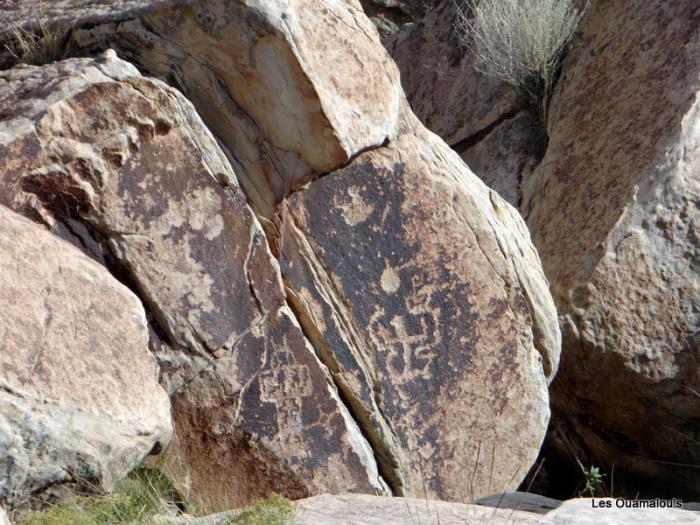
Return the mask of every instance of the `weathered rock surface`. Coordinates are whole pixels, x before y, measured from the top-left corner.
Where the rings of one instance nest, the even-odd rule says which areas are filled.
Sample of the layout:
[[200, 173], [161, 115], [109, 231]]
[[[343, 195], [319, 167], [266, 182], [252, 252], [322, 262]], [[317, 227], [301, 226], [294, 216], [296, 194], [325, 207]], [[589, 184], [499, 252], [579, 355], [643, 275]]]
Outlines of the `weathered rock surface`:
[[528, 222], [561, 312], [564, 340], [562, 365], [554, 390], [554, 409], [558, 414], [557, 443], [573, 457], [590, 457], [607, 471], [615, 464], [618, 476], [624, 469], [649, 477], [666, 478], [665, 486], [683, 485], [697, 497], [700, 487], [697, 466], [700, 462], [700, 269], [700, 4], [691, 0], [659, 4], [635, 0], [598, 1], [593, 3], [567, 60], [551, 112], [550, 141], [546, 156], [536, 172], [536, 184], [525, 200]]
[[459, 5], [453, 0], [440, 0], [420, 21], [405, 27], [386, 41], [385, 45], [400, 69], [402, 84], [412, 108], [421, 121], [431, 130], [442, 137], [486, 184], [517, 208], [521, 199], [521, 185], [530, 175], [539, 162], [543, 153], [542, 132], [538, 121], [517, 98], [512, 89], [498, 80], [480, 73], [473, 68], [471, 54], [461, 46], [454, 27]]
[[[285, 193], [320, 173], [331, 171], [367, 148], [379, 146], [395, 134], [401, 93], [398, 70], [382, 47], [375, 28], [356, 3], [343, 0], [293, 0], [285, 2], [168, 1], [125, 2], [121, 13], [116, 1], [90, 6], [69, 2], [61, 8], [46, 7], [58, 27], [71, 28], [66, 46], [74, 51], [111, 47], [144, 70], [176, 86], [194, 103], [205, 122], [229, 152], [245, 192], [257, 211], [268, 218]], [[28, 16], [25, 9], [9, 12], [8, 20], [24, 21]]]
[[545, 282], [522, 221], [514, 210], [476, 179], [444, 143], [424, 129], [408, 111], [400, 136], [387, 147], [362, 154], [348, 166], [318, 180], [290, 199], [283, 231], [282, 268], [291, 302], [302, 324], [359, 419], [366, 422], [384, 474], [397, 493], [420, 494], [458, 501], [492, 492], [493, 485], [516, 487], [534, 458], [548, 420], [547, 380], [557, 368], [559, 332]]
[[401, 25], [420, 19], [434, 4], [436, 0], [352, 0], [360, 2], [365, 12], [375, 24], [382, 35], [389, 36], [397, 31]]
[[0, 73], [0, 98], [7, 111], [0, 127], [0, 199], [26, 215], [36, 217], [110, 267], [137, 290], [152, 316], [151, 346], [161, 363], [164, 384], [172, 396], [176, 433], [170, 464], [174, 480], [201, 506], [229, 508], [239, 506], [274, 490], [297, 498], [319, 491], [351, 490], [383, 493], [371, 451], [330, 385], [325, 372], [286, 305], [278, 267], [270, 254], [263, 232], [235, 182], [235, 176], [215, 141], [182, 95], [157, 81], [141, 77], [135, 69], [108, 53], [96, 60], [74, 59], [39, 68], [26, 67]]
[[454, 27], [457, 10], [455, 3], [450, 0], [442, 0], [421, 20], [403, 29], [387, 41], [385, 46], [401, 71], [401, 81], [408, 100], [417, 117], [432, 131], [440, 136], [451, 146], [481, 133], [506, 115], [513, 116], [519, 108], [507, 87], [496, 80], [474, 70], [470, 55], [461, 48]]
[[541, 515], [507, 509], [497, 509], [479, 506], [430, 500], [405, 498], [387, 498], [363, 495], [346, 495], [334, 496], [322, 495], [297, 502], [299, 510], [292, 525], [346, 525], [350, 523], [354, 525], [384, 525], [388, 523], [395, 525], [461, 525], [475, 523], [487, 523], [497, 525], [503, 525], [515, 523], [526, 525], [540, 523]]
[[[133, 74], [107, 73], [99, 88], [78, 88], [68, 101], [28, 119], [28, 129], [44, 138], [45, 147], [33, 149], [38, 166], [23, 166], [8, 179], [13, 207], [42, 217], [58, 231], [66, 224], [138, 290], [153, 317], [152, 345], [173, 398], [177, 436], [169, 467], [189, 494], [212, 496], [199, 504], [212, 509], [234, 507], [274, 490], [294, 498], [322, 492], [350, 491], [388, 493], [425, 495], [462, 500], [516, 487], [537, 454], [549, 417], [547, 382], [557, 369], [560, 339], [553, 302], [523, 221], [511, 207], [483, 185], [439, 138], [425, 130], [405, 107], [397, 71], [356, 2], [329, 0], [175, 2], [171, 0], [107, 16], [99, 4], [76, 13], [68, 40], [75, 49], [93, 51], [111, 43], [143, 69], [166, 80], [186, 93], [223, 146], [224, 155], [179, 94]], [[266, 227], [268, 242], [235, 183], [237, 178]], [[285, 282], [284, 291], [274, 254], [282, 261]], [[58, 163], [60, 176], [43, 166]]]
[[172, 432], [168, 397], [158, 383], [158, 369], [154, 358], [148, 351], [148, 333], [144, 311], [137, 298], [102, 267], [65, 242], [7, 208], [0, 206], [0, 499], [9, 509], [32, 503], [65, 484], [85, 485], [110, 490], [118, 480], [139, 464], [151, 451], [160, 449], [168, 443]]
[[696, 2], [684, 1], [662, 6], [633, 1], [593, 2], [567, 59], [552, 108], [549, 132], [551, 139], [543, 165], [535, 172], [541, 155], [535, 128], [499, 88], [470, 70], [467, 57], [460, 56], [453, 30], [455, 3], [445, 0], [420, 22], [403, 29], [386, 44], [398, 64], [410, 102], [421, 120], [456, 149], [477, 175], [525, 214], [560, 308], [564, 330], [564, 366], [555, 386], [554, 411], [561, 414], [553, 426], [554, 448], [566, 449], [573, 469], [579, 471], [573, 457], [591, 457], [594, 463], [617, 466], [620, 481], [624, 472], [669, 478], [699, 493], [697, 470], [672, 464], [698, 465], [699, 370], [698, 365], [699, 283], [698, 276], [698, 169], [699, 14]]

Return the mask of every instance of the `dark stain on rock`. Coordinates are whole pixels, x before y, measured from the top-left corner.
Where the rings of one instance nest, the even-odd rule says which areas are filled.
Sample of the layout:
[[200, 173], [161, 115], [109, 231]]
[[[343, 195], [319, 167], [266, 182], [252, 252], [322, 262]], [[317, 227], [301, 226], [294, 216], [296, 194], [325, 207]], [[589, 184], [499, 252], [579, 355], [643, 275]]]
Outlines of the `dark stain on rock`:
[[[388, 170], [378, 169], [370, 155], [313, 183], [311, 187], [295, 196], [292, 201], [293, 209], [303, 208], [309, 218], [306, 224], [314, 241], [319, 244], [326, 264], [338, 278], [359, 325], [376, 336], [383, 330], [389, 336], [385, 343], [374, 348], [383, 396], [383, 409], [391, 420], [400, 421], [405, 414], [407, 393], [412, 406], [417, 405], [426, 413], [431, 413], [442, 391], [462, 381], [469, 372], [471, 357], [478, 341], [477, 326], [480, 314], [471, 310], [469, 283], [457, 282], [446, 267], [450, 254], [441, 254], [442, 264], [436, 268], [423, 268], [420, 263], [421, 242], [413, 241], [408, 229], [435, 219], [406, 199], [412, 174], [404, 163], [397, 162]], [[373, 209], [367, 218], [357, 224], [348, 224], [336, 202], [350, 201], [353, 195], [358, 196]], [[387, 293], [380, 285], [385, 268], [399, 269], [400, 284], [395, 293]], [[357, 366], [341, 342], [334, 344], [334, 330], [326, 334], [338, 361], [350, 367]], [[402, 333], [398, 331], [394, 321], [400, 320]]]

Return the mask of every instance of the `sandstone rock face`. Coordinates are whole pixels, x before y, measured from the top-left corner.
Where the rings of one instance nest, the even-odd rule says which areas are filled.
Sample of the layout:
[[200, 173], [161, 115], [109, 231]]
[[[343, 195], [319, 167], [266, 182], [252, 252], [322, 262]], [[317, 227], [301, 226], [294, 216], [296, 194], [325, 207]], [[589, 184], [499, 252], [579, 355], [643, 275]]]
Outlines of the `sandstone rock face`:
[[432, 131], [441, 136], [465, 161], [473, 172], [517, 209], [521, 204], [521, 188], [539, 162], [544, 148], [541, 126], [538, 121], [517, 98], [513, 90], [498, 80], [480, 73], [473, 68], [471, 54], [461, 46], [454, 27], [459, 5], [453, 0], [441, 0], [418, 22], [407, 26], [387, 40], [385, 45], [400, 69], [402, 84], [412, 108], [421, 121]]
[[370, 436], [387, 479], [397, 491], [415, 494], [419, 486], [431, 497], [460, 500], [489, 491], [489, 485], [516, 486], [539, 447], [548, 418], [547, 379], [557, 369], [559, 334], [545, 281], [521, 220], [514, 210], [477, 180], [444, 143], [425, 130], [408, 111], [401, 134], [388, 147], [362, 154], [348, 166], [316, 181], [290, 199], [284, 222], [282, 268], [295, 312], [360, 420], [372, 429]]
[[560, 309], [564, 338], [562, 367], [555, 386], [554, 409], [559, 415], [559, 444], [580, 457], [591, 456], [608, 468], [613, 464], [638, 474], [664, 476], [700, 495], [700, 479], [694, 466], [700, 463], [698, 424], [700, 417], [700, 332], [700, 134], [700, 5], [692, 0], [658, 4], [633, 0], [596, 1], [590, 9], [565, 65], [551, 113], [550, 141], [546, 156], [536, 172], [536, 184], [525, 200], [528, 222]]
[[[558, 365], [560, 336], [553, 302], [523, 221], [512, 207], [484, 186], [439, 138], [426, 131], [406, 107], [395, 66], [379, 43], [377, 33], [354, 1], [322, 0], [177, 2], [173, 0], [130, 7], [121, 14], [105, 14], [103, 5], [80, 7], [70, 25], [69, 47], [85, 51], [112, 45], [146, 71], [164, 79], [186, 93], [222, 146], [222, 150], [181, 96], [108, 57], [78, 66], [86, 70], [49, 83], [39, 97], [25, 86], [14, 91], [8, 163], [0, 195], [10, 205], [49, 224], [53, 230], [80, 243], [137, 289], [151, 316], [151, 342], [173, 401], [176, 435], [168, 469], [200, 506], [213, 509], [231, 508], [275, 490], [293, 498], [338, 491], [426, 495], [462, 500], [516, 487], [537, 454], [549, 417], [547, 385]], [[70, 61], [47, 68], [55, 72], [78, 67]], [[33, 98], [51, 102], [37, 108]], [[265, 225], [265, 235], [251, 208]]]
[[[355, 2], [340, 0], [310, 0], [235, 2], [220, 0], [178, 2], [172, 1], [150, 5], [140, 13], [126, 10], [119, 23], [102, 24], [73, 32], [73, 45], [82, 48], [98, 45], [117, 48], [120, 54], [150, 73], [171, 83], [183, 91], [194, 104], [209, 127], [232, 155], [235, 169], [246, 193], [258, 212], [267, 217], [273, 214], [275, 205], [287, 192], [320, 173], [331, 171], [365, 149], [381, 145], [395, 135], [401, 94], [398, 70], [382, 47], [376, 30]], [[81, 20], [91, 20], [90, 16], [77, 13], [73, 24], [79, 26]]]
[[154, 357], [148, 353], [148, 332], [143, 308], [136, 297], [98, 264], [39, 226], [0, 206], [0, 390], [0, 501], [9, 508], [25, 505], [66, 483], [81, 486], [86, 483], [108, 490], [151, 452], [167, 445], [172, 432], [168, 397], [158, 383], [158, 370]]
[[298, 497], [319, 491], [349, 490], [384, 493], [371, 451], [327, 380], [326, 373], [286, 306], [278, 267], [271, 255], [261, 229], [237, 185], [230, 165], [188, 102], [179, 93], [161, 83], [141, 77], [135, 69], [108, 53], [96, 60], [70, 60], [41, 68], [27, 67], [0, 73], [2, 107], [13, 108], [0, 125], [0, 195], [4, 203], [29, 216], [36, 217], [107, 265], [136, 288], [152, 316], [151, 345], [161, 364], [163, 381], [172, 397], [176, 432], [170, 468], [179, 468], [174, 478], [192, 498], [203, 506], [231, 508], [274, 490]]

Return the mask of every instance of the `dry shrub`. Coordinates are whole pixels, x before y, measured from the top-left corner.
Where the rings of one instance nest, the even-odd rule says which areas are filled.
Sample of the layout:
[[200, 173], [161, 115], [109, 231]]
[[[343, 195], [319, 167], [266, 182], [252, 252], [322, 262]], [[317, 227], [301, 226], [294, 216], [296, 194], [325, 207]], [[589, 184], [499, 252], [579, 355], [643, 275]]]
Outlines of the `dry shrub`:
[[466, 0], [466, 8], [458, 7], [456, 28], [461, 44], [472, 53], [474, 69], [488, 75], [496, 77], [514, 87], [522, 97], [538, 114], [542, 123], [546, 128], [548, 108], [554, 86], [558, 78], [565, 50], [577, 27], [588, 4], [588, 0]]

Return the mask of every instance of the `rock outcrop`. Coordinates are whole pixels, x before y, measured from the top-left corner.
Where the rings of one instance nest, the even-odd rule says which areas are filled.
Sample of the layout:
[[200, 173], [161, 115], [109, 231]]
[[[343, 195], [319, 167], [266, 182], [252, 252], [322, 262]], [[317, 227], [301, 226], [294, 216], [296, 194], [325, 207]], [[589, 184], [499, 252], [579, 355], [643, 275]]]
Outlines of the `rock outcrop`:
[[[199, 506], [213, 510], [235, 507], [275, 490], [293, 498], [325, 492], [358, 492], [424, 495], [462, 500], [516, 487], [536, 457], [549, 417], [547, 384], [558, 367], [560, 336], [553, 301], [524, 223], [516, 211], [475, 177], [455, 153], [420, 124], [405, 104], [397, 69], [380, 43], [377, 32], [354, 1], [328, 0], [171, 2], [154, 2], [88, 5], [72, 2], [48, 14], [72, 52], [91, 52], [111, 46], [144, 72], [166, 80], [190, 98], [207, 129], [181, 94], [139, 74], [112, 56], [2, 73], [18, 84], [9, 118], [15, 121], [0, 191], [2, 201], [81, 245], [136, 290], [150, 313], [152, 350], [160, 359], [163, 382], [172, 396], [176, 433], [168, 470]], [[33, 90], [21, 79], [51, 77], [44, 90]]]
[[545, 158], [534, 174], [533, 190], [525, 196], [524, 211], [561, 313], [564, 344], [562, 367], [554, 388], [554, 409], [558, 415], [553, 439], [572, 456], [591, 457], [608, 471], [615, 465], [617, 482], [625, 470], [651, 478], [662, 479], [671, 495], [679, 484], [696, 496], [700, 495], [698, 423], [700, 419], [700, 141], [700, 4], [688, 0], [659, 5], [636, 0], [614, 0], [593, 2], [567, 59], [551, 111], [550, 140]]
[[[88, 485], [108, 491], [152, 451], [158, 451], [169, 442], [172, 432], [168, 397], [158, 383], [158, 370], [155, 360], [148, 350], [148, 333], [144, 311], [137, 298], [98, 264], [44, 229], [0, 205], [0, 501], [9, 508], [33, 504], [68, 484], [78, 488]], [[0, 153], [3, 165], [9, 160]]]
[[523, 104], [510, 88], [496, 79], [482, 74], [474, 69], [472, 56], [461, 45], [456, 33], [455, 24], [459, 5], [453, 0], [441, 0], [419, 21], [404, 28], [384, 43], [401, 71], [401, 81], [412, 109], [423, 123], [452, 147], [482, 180], [515, 207], [519, 207], [522, 197], [521, 185], [525, 183], [541, 158], [544, 146], [541, 127], [536, 118]]
[[414, 110], [427, 126], [444, 138], [486, 183], [519, 208], [526, 219], [558, 303], [564, 335], [562, 368], [554, 388], [555, 422], [549, 444], [570, 459], [572, 472], [580, 472], [574, 458], [588, 458], [609, 472], [616, 465], [616, 482], [623, 483], [625, 473], [660, 478], [671, 495], [679, 484], [697, 497], [700, 492], [696, 467], [700, 460], [698, 438], [700, 375], [698, 364], [700, 301], [698, 215], [700, 184], [698, 95], [700, 91], [700, 8], [692, 0], [660, 5], [631, 0], [593, 1], [568, 54], [551, 109], [546, 154], [538, 137], [534, 119], [495, 84], [472, 71], [453, 34], [455, 3], [445, 0], [421, 21], [402, 30], [386, 43], [401, 70], [403, 83]]
[[[559, 336], [551, 304], [540, 299], [547, 297], [546, 283], [537, 268], [537, 255], [528, 244], [526, 231], [516, 212], [475, 178], [449, 148], [408, 114], [402, 132], [388, 147], [362, 154], [348, 166], [316, 181], [290, 198], [283, 232], [282, 267], [291, 301], [305, 329], [360, 419], [369, 422], [370, 438], [396, 487], [422, 488], [429, 496], [461, 501], [494, 485], [512, 485], [526, 474], [514, 466], [530, 464], [548, 416], [545, 375], [551, 376], [557, 367]], [[520, 435], [516, 443], [507, 436]], [[460, 421], [458, 429], [449, 422]]]
[[[107, 53], [98, 60], [71, 60], [40, 68], [26, 67], [0, 73], [2, 106], [15, 110], [2, 124], [0, 158], [0, 195], [5, 203], [31, 217], [37, 217], [115, 271], [138, 292], [151, 315], [151, 345], [161, 364], [163, 381], [172, 397], [176, 434], [171, 468], [179, 468], [175, 479], [194, 500], [203, 505], [235, 507], [273, 490], [299, 497], [321, 490], [384, 492], [368, 446], [329, 385], [324, 371], [286, 305], [278, 268], [269, 251], [262, 231], [236, 183], [231, 167], [189, 103], [179, 93], [157, 81], [143, 78], [133, 67]], [[201, 501], [204, 493], [212, 502]]]

